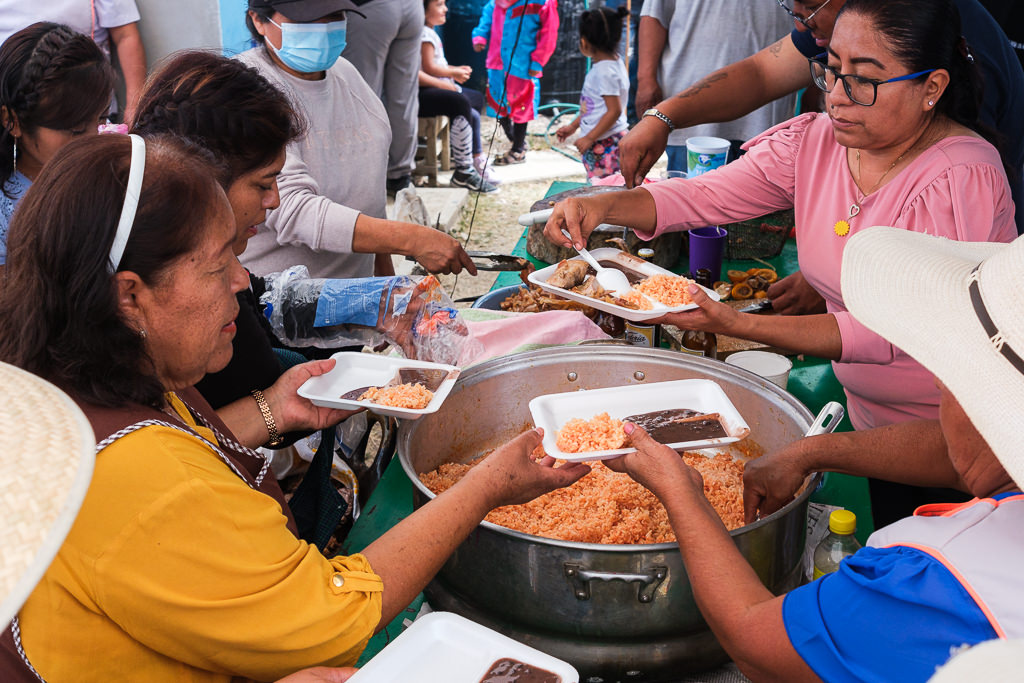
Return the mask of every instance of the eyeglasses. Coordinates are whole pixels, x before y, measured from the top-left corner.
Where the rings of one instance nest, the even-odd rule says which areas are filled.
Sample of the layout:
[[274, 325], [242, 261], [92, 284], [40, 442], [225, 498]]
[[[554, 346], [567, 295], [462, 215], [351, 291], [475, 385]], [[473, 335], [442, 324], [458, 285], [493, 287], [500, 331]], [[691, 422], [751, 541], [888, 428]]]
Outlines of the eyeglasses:
[[827, 56], [823, 53], [813, 58], [808, 58], [813, 82], [818, 88], [826, 93], [830, 93], [838, 80], [842, 82], [845, 91], [850, 100], [857, 104], [864, 106], [871, 106], [876, 102], [878, 85], [914, 79], [936, 70], [929, 69], [910, 74], [881, 81], [850, 74], [840, 74], [837, 69], [829, 66], [822, 60]]
[[796, 13], [781, 0], [777, 0], [779, 6], [796, 21], [800, 22], [805, 28], [811, 29], [810, 23], [821, 10], [831, 2], [831, 0], [827, 0], [805, 18]]

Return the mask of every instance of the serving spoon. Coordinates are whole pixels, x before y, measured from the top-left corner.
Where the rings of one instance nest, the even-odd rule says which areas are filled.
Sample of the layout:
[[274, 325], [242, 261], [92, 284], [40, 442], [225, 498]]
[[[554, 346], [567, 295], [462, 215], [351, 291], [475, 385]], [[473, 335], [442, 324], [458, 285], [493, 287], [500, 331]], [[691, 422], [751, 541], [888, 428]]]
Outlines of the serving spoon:
[[[605, 290], [617, 295], [622, 296], [628, 293], [631, 287], [625, 273], [616, 269], [603, 267], [598, 262], [589, 252], [586, 248], [575, 249], [579, 254], [595, 271], [598, 284]], [[561, 231], [564, 236], [572, 242], [570, 234], [563, 227]]]

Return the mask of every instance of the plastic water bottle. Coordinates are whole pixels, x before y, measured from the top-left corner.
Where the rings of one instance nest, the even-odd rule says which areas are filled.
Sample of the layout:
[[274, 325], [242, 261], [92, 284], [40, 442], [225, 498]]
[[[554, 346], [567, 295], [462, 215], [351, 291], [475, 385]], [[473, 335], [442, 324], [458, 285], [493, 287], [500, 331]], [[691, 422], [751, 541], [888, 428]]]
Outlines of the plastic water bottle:
[[813, 571], [812, 578], [817, 579], [822, 576], [836, 571], [842, 559], [847, 556], [854, 554], [861, 546], [854, 536], [856, 528], [856, 517], [854, 513], [848, 510], [834, 510], [829, 517], [829, 532], [819, 543], [814, 550], [813, 559]]

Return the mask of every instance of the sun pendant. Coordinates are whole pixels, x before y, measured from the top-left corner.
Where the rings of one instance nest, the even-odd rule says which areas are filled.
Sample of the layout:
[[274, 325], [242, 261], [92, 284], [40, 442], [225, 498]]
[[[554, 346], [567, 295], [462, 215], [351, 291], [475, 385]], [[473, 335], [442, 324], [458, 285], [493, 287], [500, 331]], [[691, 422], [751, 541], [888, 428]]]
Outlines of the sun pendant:
[[851, 227], [847, 220], [840, 220], [835, 223], [834, 227], [834, 231], [836, 235], [842, 237], [847, 235], [850, 231]]

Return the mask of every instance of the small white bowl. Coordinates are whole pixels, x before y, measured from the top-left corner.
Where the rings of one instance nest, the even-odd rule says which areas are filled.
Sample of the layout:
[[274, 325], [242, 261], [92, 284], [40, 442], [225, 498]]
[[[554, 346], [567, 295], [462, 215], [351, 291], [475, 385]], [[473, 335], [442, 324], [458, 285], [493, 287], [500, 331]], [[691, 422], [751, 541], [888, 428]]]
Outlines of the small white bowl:
[[788, 377], [792, 367], [792, 361], [784, 355], [762, 351], [742, 351], [731, 354], [725, 359], [726, 363], [739, 367], [759, 375], [784, 389], [787, 388]]

